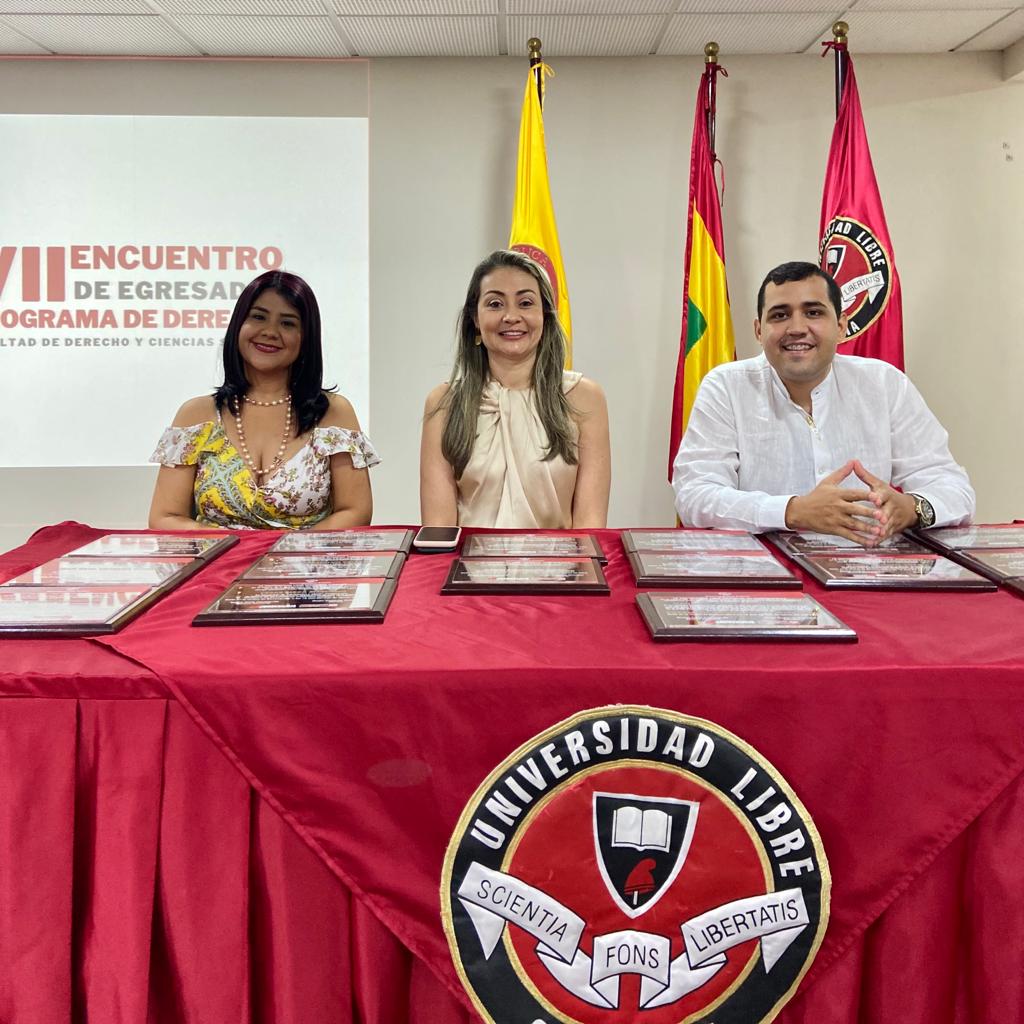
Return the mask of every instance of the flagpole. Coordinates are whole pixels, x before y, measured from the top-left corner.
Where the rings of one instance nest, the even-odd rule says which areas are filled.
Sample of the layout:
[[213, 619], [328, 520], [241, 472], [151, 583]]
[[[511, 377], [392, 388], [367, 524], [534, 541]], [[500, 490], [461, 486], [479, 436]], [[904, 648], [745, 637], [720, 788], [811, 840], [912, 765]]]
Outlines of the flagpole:
[[[715, 126], [716, 88], [716, 70], [713, 66], [707, 76], [707, 128], [709, 147], [712, 162], [716, 161]], [[713, 41], [706, 44], [704, 48], [705, 60], [706, 65], [716, 65], [720, 48], [718, 43]]]
[[527, 42], [529, 52], [530, 68], [536, 78], [538, 98], [541, 108], [543, 107], [543, 96], [542, 77], [541, 72], [537, 70], [542, 63], [541, 49], [542, 45], [540, 38], [532, 37]]
[[835, 100], [836, 116], [838, 116], [842, 98], [843, 87], [846, 75], [846, 51], [849, 27], [845, 21], [837, 21], [832, 25], [835, 68]]
[[716, 124], [717, 78], [728, 73], [718, 62], [719, 45], [709, 41], [704, 48], [705, 64], [697, 84], [690, 155], [688, 200], [686, 210], [681, 323], [669, 439], [668, 478], [672, 478], [674, 460], [687, 427], [697, 390], [708, 372], [721, 363], [735, 359], [735, 344], [726, 277], [724, 236], [722, 228], [722, 204], [715, 171], [723, 165], [714, 156], [714, 140]]

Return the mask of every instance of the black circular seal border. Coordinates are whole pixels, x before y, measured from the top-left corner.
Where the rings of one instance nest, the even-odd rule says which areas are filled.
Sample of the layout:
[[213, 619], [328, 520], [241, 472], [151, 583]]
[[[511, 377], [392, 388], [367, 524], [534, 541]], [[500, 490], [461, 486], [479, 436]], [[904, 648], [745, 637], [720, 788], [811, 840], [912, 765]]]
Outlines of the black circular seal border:
[[[838, 344], [842, 345], [854, 341], [878, 321], [887, 308], [893, 289], [893, 262], [890, 252], [877, 236], [870, 226], [854, 218], [841, 214], [836, 214], [829, 222], [819, 242], [819, 264], [827, 273], [827, 268], [822, 261], [828, 243], [836, 234], [837, 224], [848, 223], [854, 225], [867, 236], [867, 240], [875, 244], [884, 257], [885, 265], [882, 271], [884, 279], [884, 288], [882, 296], [873, 302], [865, 302], [857, 314], [848, 318], [847, 332]], [[871, 260], [865, 251], [865, 242], [853, 240], [845, 232], [838, 235], [857, 248], [871, 267]], [[861, 314], [868, 314], [863, 319]]]
[[[536, 762], [541, 748], [549, 746], [569, 771], [562, 779], [550, 780], [550, 792], [570, 783], [578, 774], [619, 762], [636, 764], [638, 758], [659, 765], [677, 767], [704, 781], [749, 822], [751, 832], [761, 838], [764, 859], [770, 864], [773, 891], [800, 888], [809, 916], [809, 924], [768, 974], [748, 975], [725, 999], [687, 1018], [697, 1024], [769, 1024], [789, 1001], [813, 961], [823, 940], [829, 917], [831, 876], [821, 839], [810, 816], [786, 780], [755, 748], [714, 722], [665, 709], [631, 705], [613, 705], [581, 711], [528, 740], [496, 767], [478, 787], [461, 815], [445, 854], [440, 892], [442, 920], [457, 973], [481, 1018], [489, 1024], [548, 1024], [551, 1014], [520, 981], [502, 942], [487, 961], [482, 957], [479, 939], [457, 893], [469, 866], [475, 862], [498, 871], [522, 820], [509, 829], [499, 850], [471, 840], [470, 829], [499, 782], [532, 756]], [[754, 819], [765, 812], [766, 804], [749, 811], [730, 791], [750, 768], [759, 773], [749, 792], [742, 794], [747, 800], [770, 785], [794, 813], [789, 826], [798, 825], [806, 832], [810, 847], [800, 852], [813, 859], [813, 872], [784, 877], [768, 845], [770, 837], [762, 836]], [[609, 723], [612, 738], [621, 735], [622, 720], [653, 719], [658, 725], [658, 742], [650, 754], [632, 750], [638, 726], [632, 724], [630, 746], [601, 755], [590, 745], [591, 760], [574, 766], [566, 741], [566, 735], [584, 730], [600, 720]], [[687, 760], [701, 734], [712, 737], [715, 753], [705, 767], [695, 767]], [[686, 730], [683, 760], [660, 752], [669, 730], [679, 725]]]

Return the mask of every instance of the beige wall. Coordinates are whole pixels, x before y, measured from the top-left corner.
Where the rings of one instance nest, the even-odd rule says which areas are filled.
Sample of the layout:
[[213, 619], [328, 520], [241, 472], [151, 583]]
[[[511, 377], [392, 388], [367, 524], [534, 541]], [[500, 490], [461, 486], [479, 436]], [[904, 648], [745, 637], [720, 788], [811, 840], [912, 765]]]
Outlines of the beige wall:
[[[365, 63], [0, 61], [0, 112], [370, 114], [371, 403], [374, 441], [386, 459], [373, 476], [377, 522], [416, 522], [418, 434], [423, 395], [447, 374], [454, 320], [473, 263], [507, 238], [524, 67], [523, 60], [395, 60]], [[1024, 515], [1024, 462], [1018, 448], [1024, 429], [1019, 400], [1024, 373], [1024, 245], [1024, 82], [1004, 82], [999, 53], [857, 58], [861, 97], [903, 286], [907, 369], [950, 432], [954, 455], [967, 466], [979, 495], [979, 518], [993, 522]], [[671, 392], [677, 349], [691, 118], [700, 63], [697, 59], [557, 59], [546, 110], [549, 162], [573, 309], [577, 366], [605, 386], [611, 411], [614, 467], [610, 520], [613, 526], [668, 524], [674, 519], [665, 474]], [[731, 76], [720, 83], [718, 144], [726, 168], [725, 221], [727, 260], [740, 355], [754, 354], [752, 297], [765, 269], [787, 258], [814, 258], [822, 179], [832, 120], [831, 63], [812, 56], [723, 58]], [[144, 523], [153, 473], [147, 469], [0, 471], [1, 521], [10, 536], [35, 524], [72, 517], [115, 526]], [[3, 390], [17, 383], [0, 377], [0, 410]]]

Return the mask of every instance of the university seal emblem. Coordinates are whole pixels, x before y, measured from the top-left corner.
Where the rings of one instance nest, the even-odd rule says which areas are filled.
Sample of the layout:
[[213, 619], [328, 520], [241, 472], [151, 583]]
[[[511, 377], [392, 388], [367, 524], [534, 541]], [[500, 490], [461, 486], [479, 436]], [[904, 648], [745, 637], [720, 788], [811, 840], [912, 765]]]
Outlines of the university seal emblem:
[[522, 745], [487, 777], [466, 806], [446, 853], [441, 893], [442, 917], [457, 971], [479, 1014], [491, 1024], [759, 1024], [772, 1020], [794, 992], [819, 948], [828, 919], [830, 880], [827, 862], [815, 826], [787, 782], [756, 750], [714, 723], [659, 709], [615, 705], [579, 713]]
[[886, 307], [891, 293], [892, 262], [889, 254], [868, 226], [850, 218], [839, 216], [832, 219], [823, 234], [820, 244], [820, 266], [836, 280], [842, 296], [842, 309], [849, 319], [845, 341], [849, 341], [869, 327], [879, 318]]

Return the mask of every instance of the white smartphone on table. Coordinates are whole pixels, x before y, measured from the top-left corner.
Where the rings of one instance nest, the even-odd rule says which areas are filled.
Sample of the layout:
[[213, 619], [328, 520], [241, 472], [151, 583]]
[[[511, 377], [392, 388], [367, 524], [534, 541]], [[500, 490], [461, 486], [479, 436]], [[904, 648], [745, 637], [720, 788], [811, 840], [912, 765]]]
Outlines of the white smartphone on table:
[[415, 550], [425, 553], [453, 551], [457, 546], [461, 536], [461, 527], [449, 527], [425, 526], [420, 528], [414, 538], [412, 546]]

